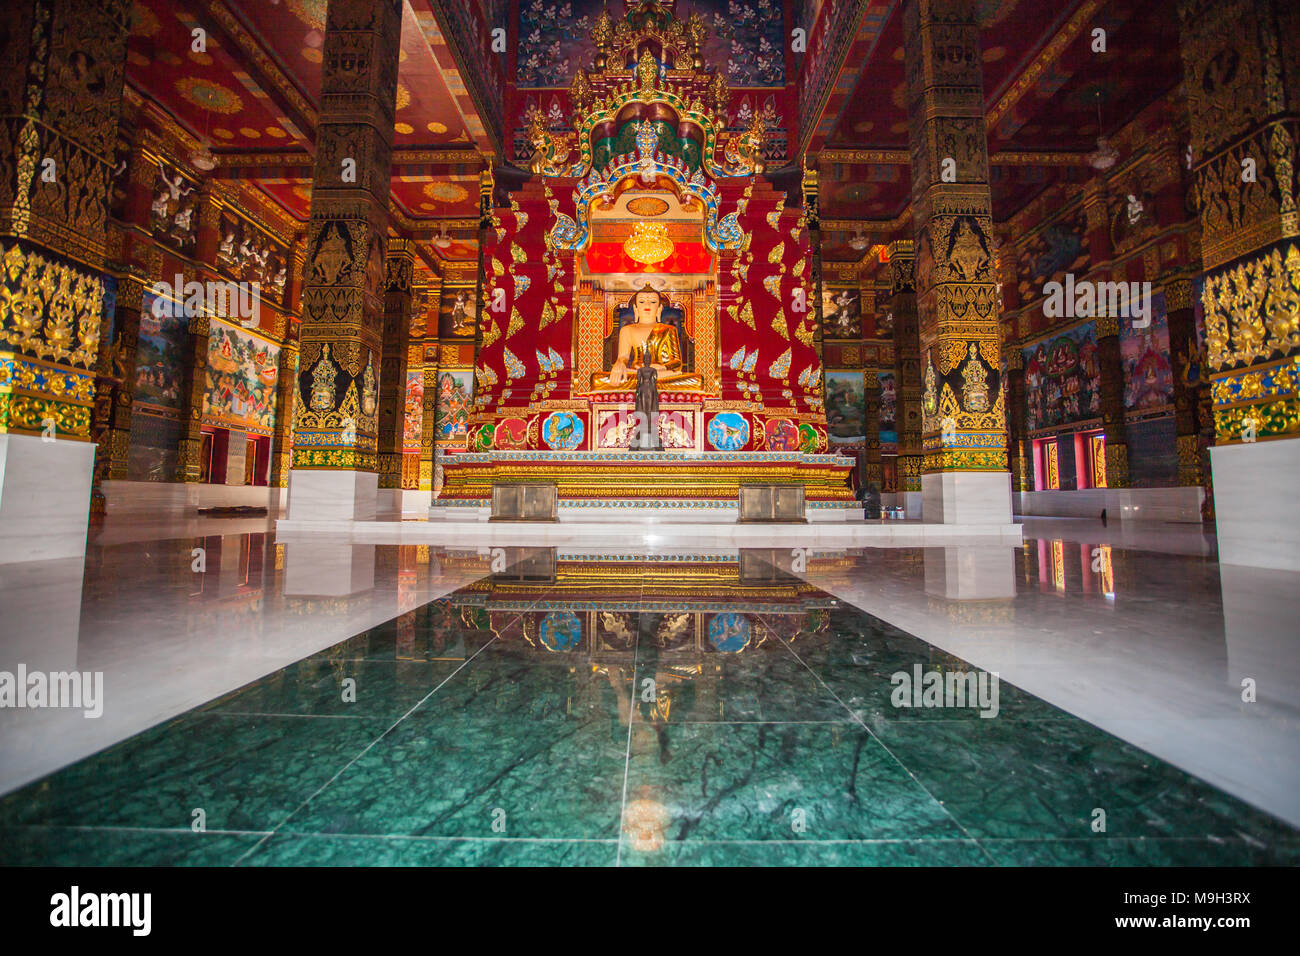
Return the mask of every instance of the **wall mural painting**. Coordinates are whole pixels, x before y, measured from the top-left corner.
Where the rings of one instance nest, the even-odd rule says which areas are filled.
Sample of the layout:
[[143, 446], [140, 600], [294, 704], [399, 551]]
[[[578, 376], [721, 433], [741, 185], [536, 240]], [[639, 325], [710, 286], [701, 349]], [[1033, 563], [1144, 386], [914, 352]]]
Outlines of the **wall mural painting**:
[[858, 289], [842, 288], [825, 288], [823, 292], [823, 329], [825, 338], [861, 338], [862, 326], [860, 304], [860, 295]]
[[897, 428], [897, 392], [895, 375], [891, 372], [883, 372], [878, 375], [880, 398], [880, 439], [882, 453], [893, 454], [897, 452], [898, 443]]
[[1018, 285], [1022, 301], [1031, 301], [1041, 296], [1044, 285], [1053, 281], [1062, 281], [1065, 273], [1073, 272], [1081, 275], [1087, 271], [1090, 260], [1086, 214], [1080, 209], [1030, 236], [1017, 249], [1017, 271], [1020, 278]]
[[435, 422], [435, 435], [438, 445], [464, 445], [467, 437], [468, 417], [473, 385], [473, 369], [442, 370], [438, 377], [438, 391]]
[[439, 317], [439, 334], [443, 336], [472, 336], [475, 332], [476, 317], [478, 310], [474, 286], [445, 288], [441, 297]]
[[[710, 33], [702, 54], [706, 62], [725, 64], [727, 82], [730, 87], [779, 87], [785, 84], [784, 17], [782, 0], [678, 0], [675, 17], [685, 22], [692, 13], [699, 13]], [[596, 53], [589, 34], [605, 3], [601, 0], [568, 0], [561, 5], [547, 0], [520, 0], [517, 71], [519, 88], [567, 85], [577, 67], [587, 65]], [[608, 3], [610, 17], [620, 20], [627, 7], [623, 2]]]
[[403, 440], [403, 451], [408, 453], [413, 452], [418, 453], [421, 448], [421, 440], [423, 416], [423, 401], [424, 391], [422, 370], [408, 370], [404, 411]]
[[1100, 369], [1094, 324], [1090, 322], [1022, 349], [1025, 373], [1027, 412], [1027, 428], [1031, 431], [1065, 425], [1098, 417], [1101, 413]]
[[859, 370], [828, 371], [825, 374], [826, 406], [829, 440], [832, 445], [862, 444], [866, 438], [865, 415], [865, 388], [863, 372]]
[[202, 410], [205, 419], [216, 424], [270, 434], [274, 429], [279, 356], [279, 346], [265, 341], [235, 327], [213, 321], [210, 331], [206, 379]]
[[1120, 319], [1120, 346], [1125, 385], [1125, 408], [1132, 410], [1150, 409], [1168, 405], [1172, 402], [1173, 388], [1173, 372], [1169, 358], [1169, 343], [1168, 320], [1164, 292], [1152, 296], [1150, 324], [1145, 328], [1134, 328], [1131, 319]]
[[136, 402], [176, 409], [180, 407], [181, 371], [185, 365], [184, 355], [188, 321], [184, 316], [156, 315], [154, 305], [156, 298], [151, 291], [144, 293], [138, 341], [136, 375], [134, 397]]

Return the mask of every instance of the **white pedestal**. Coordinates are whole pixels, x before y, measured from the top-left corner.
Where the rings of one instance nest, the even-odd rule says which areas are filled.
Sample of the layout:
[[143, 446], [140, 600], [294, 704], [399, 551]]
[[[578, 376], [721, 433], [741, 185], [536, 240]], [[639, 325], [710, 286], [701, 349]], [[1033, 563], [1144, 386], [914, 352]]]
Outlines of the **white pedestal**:
[[921, 492], [901, 492], [898, 496], [902, 499], [901, 503], [904, 508], [905, 517], [908, 519], [923, 519], [923, 496]]
[[1008, 525], [1012, 523], [1010, 473], [1006, 472], [943, 472], [922, 475], [922, 512], [927, 523], [957, 524], [991, 524]]
[[1217, 447], [1210, 449], [1220, 563], [1300, 571], [1300, 514], [1296, 506], [1297, 479], [1300, 474], [1300, 439], [1283, 439]]
[[355, 520], [362, 521], [375, 519], [377, 510], [378, 476], [375, 472], [351, 471], [314, 471], [294, 469], [290, 472], [288, 491], [288, 518], [297, 521]]
[[431, 504], [431, 491], [382, 488], [377, 491], [377, 517], [399, 517], [404, 514], [426, 516]]
[[36, 436], [0, 434], [0, 563], [83, 557], [85, 552], [95, 444], [61, 439], [48, 441]]

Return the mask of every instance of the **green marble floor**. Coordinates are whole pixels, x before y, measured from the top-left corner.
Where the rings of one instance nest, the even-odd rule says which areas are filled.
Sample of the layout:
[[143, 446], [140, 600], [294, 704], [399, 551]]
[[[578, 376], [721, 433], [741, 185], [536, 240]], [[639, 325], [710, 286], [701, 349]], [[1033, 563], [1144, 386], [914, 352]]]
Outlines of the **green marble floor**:
[[[1300, 863], [1300, 832], [1006, 683], [1000, 685], [999, 714], [984, 720], [973, 708], [895, 708], [890, 675], [914, 669], [964, 670], [964, 663], [825, 594], [805, 595], [797, 610], [644, 610], [634, 601], [580, 606], [549, 592], [513, 607], [484, 604], [481, 590], [442, 599], [238, 690], [0, 799], [0, 864], [102, 865], [1231, 865]], [[1097, 809], [1105, 811], [1105, 832], [1094, 830]]]

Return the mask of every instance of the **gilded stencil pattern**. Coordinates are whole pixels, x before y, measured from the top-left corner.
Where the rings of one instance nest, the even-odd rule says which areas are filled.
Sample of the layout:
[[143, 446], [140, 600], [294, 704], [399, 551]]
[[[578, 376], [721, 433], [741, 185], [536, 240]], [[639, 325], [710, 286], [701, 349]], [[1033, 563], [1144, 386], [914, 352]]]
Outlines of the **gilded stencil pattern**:
[[13, 244], [5, 249], [3, 261], [5, 283], [0, 288], [0, 329], [8, 345], [41, 358], [88, 368], [96, 364], [104, 289], [102, 279]]
[[1300, 347], [1300, 244], [1292, 242], [1220, 272], [1207, 276], [1203, 298], [1209, 364], [1214, 371], [1269, 358], [1276, 353], [1288, 354]]

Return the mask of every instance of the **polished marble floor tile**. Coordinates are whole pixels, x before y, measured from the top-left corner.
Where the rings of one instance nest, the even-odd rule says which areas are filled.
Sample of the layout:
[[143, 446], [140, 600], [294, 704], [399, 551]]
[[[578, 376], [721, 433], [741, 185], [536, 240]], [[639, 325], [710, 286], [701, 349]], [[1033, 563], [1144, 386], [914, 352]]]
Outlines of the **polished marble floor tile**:
[[370, 718], [332, 720], [277, 716], [250, 716], [201, 713], [171, 721], [80, 762], [22, 790], [0, 798], [0, 825], [29, 824], [106, 827], [189, 828], [199, 811], [208, 830], [271, 830], [383, 732], [389, 722]]
[[961, 839], [966, 835], [952, 817], [870, 734], [854, 724], [662, 725], [635, 724], [631, 757], [628, 767], [628, 798], [649, 816], [658, 813], [666, 841], [714, 840], [785, 841], [802, 835], [817, 840], [914, 839]]
[[[256, 865], [889, 865], [1296, 865], [1300, 859], [1296, 696], [1288, 690], [1297, 644], [1287, 629], [1288, 581], [1229, 575], [1182, 537], [1163, 553], [1159, 534], [1110, 540], [1104, 572], [1088, 571], [1099, 534], [1088, 526], [1012, 549], [835, 551], [797, 576], [750, 561], [741, 581], [734, 550], [562, 551], [489, 574], [491, 550], [275, 543], [261, 534], [205, 537], [213, 564], [197, 578], [187, 568], [193, 538], [104, 544], [77, 574], [0, 573], [0, 599], [21, 598], [0, 629], [2, 659], [107, 670], [112, 692], [103, 722], [48, 711], [0, 712], [0, 784], [16, 762], [40, 778], [0, 796], [0, 863]], [[999, 671], [997, 717], [982, 718], [979, 706], [897, 707], [899, 675], [982, 673]], [[76, 584], [81, 623], [39, 614], [32, 587], [66, 599]], [[1240, 700], [1240, 679], [1259, 677], [1260, 702]], [[556, 560], [567, 569], [556, 579], [533, 573]], [[980, 599], [980, 581], [1013, 592]], [[190, 828], [201, 809], [205, 832]]]
[[[1024, 721], [956, 720], [948, 721], [878, 721], [872, 727], [882, 742], [975, 838], [1009, 838], [1054, 837], [1153, 838], [1157, 837], [1271, 841], [1297, 833], [1293, 828], [1228, 796], [1143, 752], [1079, 720]], [[1102, 822], [1104, 831], [1093, 829]]]
[[639, 848], [624, 844], [619, 858], [622, 866], [828, 867], [837, 866], [860, 867], [889, 866], [947, 866], [976, 867], [993, 865], [992, 860], [974, 840], [939, 840], [789, 841], [720, 842], [694, 840], [685, 842], [666, 842], [659, 846], [646, 844]]
[[569, 866], [595, 867], [615, 865], [617, 852], [617, 840], [591, 840], [587, 841], [486, 838], [451, 838], [447, 839], [294, 834], [281, 832], [258, 846], [238, 861], [238, 866], [337, 866], [342, 867], [363, 866], [434, 867], [474, 866], [538, 867]]
[[117, 829], [102, 827], [25, 826], [20, 827], [0, 826], [0, 866], [230, 866], [255, 847], [264, 835], [256, 833], [197, 833], [189, 829], [165, 830]]

